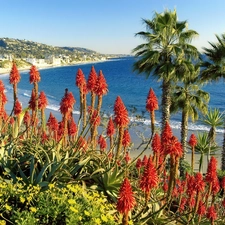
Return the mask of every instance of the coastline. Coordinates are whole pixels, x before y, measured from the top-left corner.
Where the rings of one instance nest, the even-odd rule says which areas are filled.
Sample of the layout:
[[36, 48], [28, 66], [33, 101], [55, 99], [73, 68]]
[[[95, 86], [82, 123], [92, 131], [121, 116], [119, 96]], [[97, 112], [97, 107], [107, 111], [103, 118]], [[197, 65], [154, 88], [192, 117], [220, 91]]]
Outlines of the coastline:
[[[36, 66], [38, 70], [47, 69], [55, 68], [60, 67], [71, 66], [80, 65], [96, 63], [102, 63], [100, 62], [110, 61], [108, 60], [97, 60], [95, 61], [79, 61], [68, 64], [38, 64], [34, 66]], [[0, 68], [0, 75], [6, 75], [10, 73], [11, 69], [12, 68]], [[32, 65], [24, 67], [19, 67], [18, 69], [20, 72], [29, 70], [30, 69]]]

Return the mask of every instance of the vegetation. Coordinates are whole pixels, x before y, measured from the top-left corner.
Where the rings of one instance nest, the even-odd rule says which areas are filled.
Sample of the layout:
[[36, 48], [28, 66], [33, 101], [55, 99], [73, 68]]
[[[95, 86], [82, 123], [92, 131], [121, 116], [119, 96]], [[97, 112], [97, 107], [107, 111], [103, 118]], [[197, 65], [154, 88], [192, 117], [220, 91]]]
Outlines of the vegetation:
[[[152, 131], [148, 143], [136, 158], [130, 159], [130, 148], [129, 121], [128, 112], [120, 96], [115, 99], [114, 114], [109, 118], [104, 118], [106, 126], [99, 129], [103, 119], [101, 115], [101, 108], [104, 97], [108, 92], [108, 86], [102, 70], [97, 74], [93, 66], [87, 81], [81, 69], [76, 72], [76, 85], [80, 91], [80, 116], [77, 122], [73, 115], [73, 110], [76, 100], [71, 92], [66, 88], [59, 107], [62, 118], [60, 123], [51, 112], [46, 122], [45, 117], [45, 109], [48, 103], [44, 92], [39, 93], [38, 88], [41, 76], [35, 65], [30, 68], [30, 82], [33, 88], [28, 107], [23, 109], [17, 96], [17, 90], [20, 80], [20, 74], [14, 61], [8, 81], [12, 85], [14, 104], [11, 112], [8, 116], [5, 110], [6, 99], [4, 84], [0, 81], [0, 218], [1, 224], [121, 224], [125, 225], [132, 224], [142, 225], [165, 224], [203, 224], [224, 224], [225, 210], [225, 180], [224, 171], [217, 170], [217, 160], [212, 154], [218, 147], [209, 143], [214, 143], [215, 137], [215, 126], [221, 123], [221, 117], [217, 110], [209, 111], [204, 120], [212, 126], [211, 132], [196, 137], [193, 133], [188, 142], [193, 154], [198, 151], [201, 155], [199, 171], [194, 171], [195, 160], [192, 156], [191, 168], [185, 161], [184, 173], [179, 176], [179, 165], [184, 155], [184, 149], [178, 138], [174, 136], [169, 123], [169, 117], [164, 115], [165, 122], [160, 133], [155, 130], [155, 112], [158, 108], [158, 101], [153, 89], [150, 89], [146, 102], [146, 109], [150, 114]], [[138, 55], [142, 57], [135, 65], [137, 70], [140, 65], [140, 72], [154, 72], [163, 82], [170, 98], [180, 92], [175, 103], [166, 105], [178, 109], [182, 109], [187, 114], [196, 118], [197, 113], [195, 107], [200, 111], [206, 107], [208, 95], [194, 86], [198, 83], [198, 68], [194, 67], [186, 56], [197, 50], [185, 42], [197, 32], [183, 32], [185, 22], [178, 23], [176, 13], [167, 11], [163, 14], [157, 14], [152, 28], [157, 34], [149, 34], [149, 49], [145, 44], [137, 47]], [[153, 51], [152, 42], [156, 45], [158, 39], [164, 42], [165, 30], [169, 36], [173, 32], [177, 31], [176, 35], [170, 37], [179, 39], [176, 45], [168, 45], [164, 50], [174, 49], [166, 55], [161, 52]], [[201, 174], [202, 160], [205, 154], [210, 155], [206, 173]], [[91, 93], [91, 107], [87, 107], [87, 96]], [[148, 157], [144, 152], [151, 147], [151, 153]], [[159, 58], [153, 63], [153, 54]], [[153, 25], [151, 21], [145, 20], [148, 25]], [[201, 106], [200, 102], [202, 99], [206, 100]], [[177, 86], [173, 85], [175, 81], [179, 81]], [[184, 133], [187, 125], [184, 121]], [[145, 51], [140, 52], [143, 46]], [[165, 55], [169, 62], [164, 60]], [[179, 106], [183, 104], [188, 107]]]
[[11, 55], [15, 59], [33, 58], [40, 59], [44, 59], [49, 56], [53, 56], [58, 57], [58, 56], [69, 57], [74, 61], [78, 61], [80, 58], [81, 60], [83, 56], [86, 56], [92, 59], [95, 57], [105, 57], [105, 55], [96, 52], [88, 49], [77, 47], [57, 47], [44, 44], [31, 41], [27, 40], [23, 40], [8, 38], [0, 38], [0, 55], [4, 56], [5, 55]]

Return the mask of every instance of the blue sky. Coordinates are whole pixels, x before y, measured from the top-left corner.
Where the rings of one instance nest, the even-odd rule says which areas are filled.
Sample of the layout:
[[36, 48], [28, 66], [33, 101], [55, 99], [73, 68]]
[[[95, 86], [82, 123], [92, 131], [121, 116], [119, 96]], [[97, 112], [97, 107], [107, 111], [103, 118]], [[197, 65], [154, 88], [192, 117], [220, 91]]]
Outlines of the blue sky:
[[135, 33], [146, 30], [141, 19], [152, 19], [155, 12], [161, 13], [166, 9], [172, 10], [176, 9], [179, 20], [188, 20], [189, 29], [193, 29], [199, 33], [199, 37], [191, 43], [201, 51], [203, 47], [209, 47], [208, 42], [216, 42], [215, 34], [220, 35], [225, 32], [224, 12], [225, 6], [225, 0], [122, 0], [28, 0], [0, 0], [0, 37], [8, 37], [12, 38], [25, 39], [55, 46], [61, 46], [82, 47], [91, 49], [101, 53], [113, 54], [120, 53], [128, 54], [139, 44], [143, 42], [143, 40], [135, 36]]

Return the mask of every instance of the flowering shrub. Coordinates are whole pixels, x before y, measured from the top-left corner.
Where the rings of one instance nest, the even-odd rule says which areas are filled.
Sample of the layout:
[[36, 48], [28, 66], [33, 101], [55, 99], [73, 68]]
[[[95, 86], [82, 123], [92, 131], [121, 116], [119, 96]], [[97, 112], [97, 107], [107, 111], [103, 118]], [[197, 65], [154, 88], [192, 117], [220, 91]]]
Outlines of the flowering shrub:
[[116, 224], [114, 217], [116, 207], [108, 203], [106, 198], [98, 192], [88, 191], [78, 185], [74, 185], [70, 184], [63, 188], [58, 187], [54, 184], [50, 184], [48, 189], [44, 191], [41, 191], [41, 187], [32, 185], [26, 186], [20, 179], [14, 184], [10, 182], [6, 182], [1, 179], [0, 184], [1, 195], [0, 198], [0, 207], [1, 219], [12, 223], [21, 225], [36, 224], [92, 224], [94, 225], [99, 224]]
[[[189, 144], [192, 149], [191, 171], [183, 177], [179, 177], [179, 164], [183, 154], [183, 148], [178, 138], [174, 136], [168, 120], [166, 121], [164, 129], [161, 133], [155, 132], [155, 112], [158, 108], [158, 102], [154, 91], [150, 89], [146, 103], [146, 110], [150, 113], [151, 121], [151, 131], [150, 138], [146, 146], [137, 158], [131, 158], [130, 154], [131, 138], [129, 132], [130, 121], [127, 110], [120, 96], [116, 98], [114, 106], [114, 115], [103, 121], [100, 111], [104, 95], [108, 93], [108, 86], [101, 70], [98, 76], [93, 66], [92, 66], [87, 83], [81, 68], [77, 71], [76, 84], [80, 91], [80, 117], [77, 122], [74, 118], [72, 113], [76, 100], [70, 91], [66, 88], [59, 107], [63, 119], [59, 122], [51, 112], [46, 123], [45, 118], [45, 109], [48, 103], [44, 92], [38, 93], [38, 83], [42, 80], [36, 67], [32, 66], [30, 73], [30, 82], [34, 85], [27, 109], [23, 109], [17, 97], [17, 88], [21, 77], [14, 63], [10, 76], [10, 82], [13, 86], [14, 102], [12, 113], [8, 116], [5, 110], [7, 99], [4, 93], [4, 85], [0, 81], [0, 127], [1, 131], [0, 144], [0, 224], [10, 223], [23, 225], [34, 224], [119, 224], [196, 224], [224, 224], [225, 210], [225, 174], [218, 176], [216, 157], [211, 157], [206, 175], [194, 172], [194, 154], [198, 141], [195, 136], [191, 135]], [[90, 91], [91, 97], [91, 103], [89, 108], [86, 96]], [[142, 156], [149, 147], [151, 148], [151, 155]]]

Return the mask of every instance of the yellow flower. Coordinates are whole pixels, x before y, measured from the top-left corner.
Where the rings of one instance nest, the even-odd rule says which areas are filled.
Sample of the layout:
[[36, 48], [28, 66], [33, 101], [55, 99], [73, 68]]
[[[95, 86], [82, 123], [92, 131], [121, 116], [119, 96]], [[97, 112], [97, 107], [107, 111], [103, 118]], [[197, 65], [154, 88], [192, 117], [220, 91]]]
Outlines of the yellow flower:
[[37, 211], [38, 210], [34, 207], [31, 207], [29, 208], [31, 212], [36, 213]]
[[84, 213], [86, 216], [90, 216], [90, 212], [89, 212], [85, 210], [84, 209]]
[[129, 222], [128, 220], [128, 225], [133, 225], [133, 221], [131, 219]]
[[103, 222], [108, 222], [108, 221], [107, 217], [103, 214], [102, 213], [101, 218]]
[[70, 206], [70, 210], [74, 212], [74, 213], [78, 213], [78, 210], [76, 209], [74, 208], [76, 207]]
[[6, 204], [5, 205], [5, 209], [9, 211], [13, 208], [10, 206], [11, 205]]
[[49, 189], [53, 189], [55, 186], [55, 184], [50, 184], [48, 185]]
[[20, 202], [23, 203], [25, 202], [25, 198], [22, 196], [20, 196]]
[[101, 225], [101, 220], [99, 218], [95, 218], [93, 219], [96, 225]]
[[4, 220], [0, 220], [0, 225], [6, 225], [6, 221]]
[[69, 199], [68, 202], [70, 204], [76, 204], [76, 201], [73, 199]]

